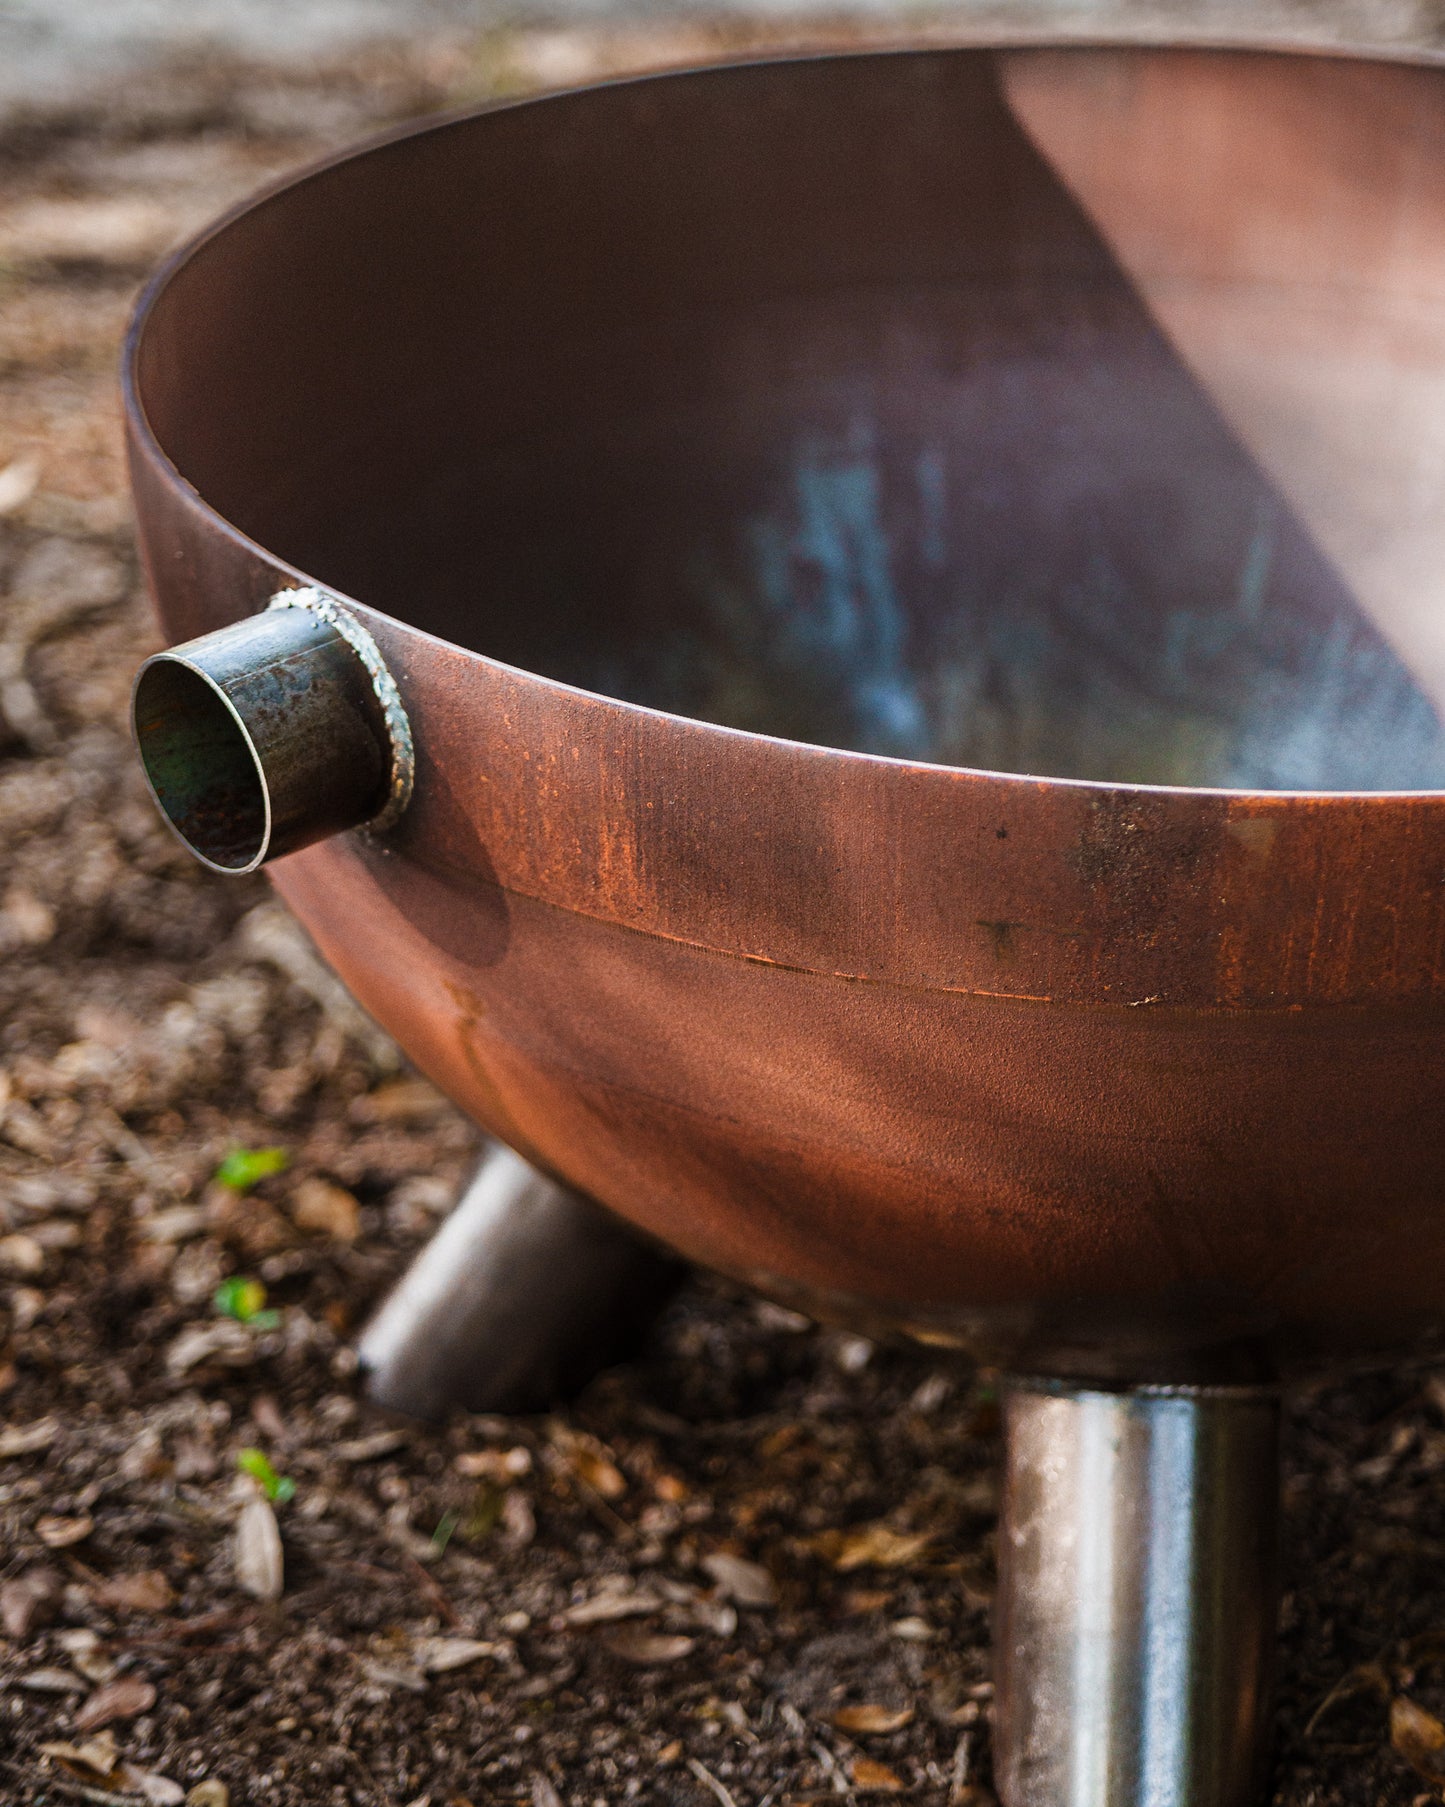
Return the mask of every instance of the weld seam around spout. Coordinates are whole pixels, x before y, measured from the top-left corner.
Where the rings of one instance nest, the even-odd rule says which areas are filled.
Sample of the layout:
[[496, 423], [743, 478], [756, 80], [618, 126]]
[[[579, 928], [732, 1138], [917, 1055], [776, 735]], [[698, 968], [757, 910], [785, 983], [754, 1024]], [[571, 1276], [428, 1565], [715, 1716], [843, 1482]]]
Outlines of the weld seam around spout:
[[267, 605], [269, 610], [302, 608], [317, 616], [340, 635], [365, 667], [385, 720], [390, 752], [390, 774], [387, 800], [380, 812], [364, 824], [371, 832], [383, 832], [397, 823], [410, 803], [415, 781], [415, 752], [410, 720], [397, 687], [374, 639], [357, 619], [317, 587], [310, 586], [276, 592]]

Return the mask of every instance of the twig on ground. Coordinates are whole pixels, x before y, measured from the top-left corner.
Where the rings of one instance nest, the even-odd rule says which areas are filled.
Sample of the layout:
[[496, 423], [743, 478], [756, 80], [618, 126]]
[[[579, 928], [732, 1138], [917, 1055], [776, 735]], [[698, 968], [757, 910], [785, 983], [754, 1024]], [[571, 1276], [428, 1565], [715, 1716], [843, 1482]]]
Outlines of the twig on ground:
[[689, 1757], [686, 1765], [695, 1776], [716, 1798], [722, 1807], [738, 1807], [735, 1799], [723, 1783], [698, 1759]]
[[845, 1795], [851, 1792], [850, 1785], [834, 1756], [821, 1741], [814, 1741], [813, 1749], [835, 1793]]
[[447, 1625], [454, 1627], [459, 1626], [463, 1621], [440, 1584], [420, 1562], [406, 1552], [400, 1552], [405, 1572]]
[[972, 1734], [969, 1729], [961, 1733], [956, 1746], [951, 1767], [950, 1786], [948, 1799], [951, 1804], [962, 1802], [965, 1798], [970, 1767]]

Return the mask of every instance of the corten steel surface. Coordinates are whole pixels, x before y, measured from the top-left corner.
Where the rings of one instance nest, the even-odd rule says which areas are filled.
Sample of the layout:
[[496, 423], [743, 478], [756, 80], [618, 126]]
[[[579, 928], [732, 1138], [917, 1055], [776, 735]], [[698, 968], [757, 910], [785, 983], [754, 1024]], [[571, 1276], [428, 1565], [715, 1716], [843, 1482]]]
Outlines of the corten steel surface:
[[275, 880], [353, 992], [448, 1093], [527, 1157], [699, 1261], [950, 1336], [1175, 1372], [1211, 1340], [1396, 1337], [1445, 1306], [1445, 742], [1428, 696], [1445, 697], [1445, 73], [1357, 60], [1226, 52], [1073, 49], [868, 55], [684, 73], [527, 102], [401, 136], [262, 199], [185, 252], [153, 289], [134, 338], [128, 415], [145, 554], [168, 634], [182, 640], [238, 619], [299, 581], [354, 599], [396, 679], [417, 741], [415, 797], [395, 829], [343, 836], [278, 862]]

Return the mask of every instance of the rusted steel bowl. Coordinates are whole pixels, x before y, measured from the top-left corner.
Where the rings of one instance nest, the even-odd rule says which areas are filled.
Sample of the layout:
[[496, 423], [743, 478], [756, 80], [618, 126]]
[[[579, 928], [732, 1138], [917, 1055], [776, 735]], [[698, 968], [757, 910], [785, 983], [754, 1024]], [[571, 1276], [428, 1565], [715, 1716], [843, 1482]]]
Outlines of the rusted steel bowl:
[[560, 94], [402, 133], [266, 195], [187, 248], [151, 288], [133, 334], [126, 405], [144, 552], [167, 633], [178, 641], [238, 620], [293, 585], [320, 585], [372, 633], [415, 734], [415, 793], [394, 827], [341, 835], [277, 861], [275, 882], [355, 995], [453, 1099], [526, 1156], [694, 1259], [854, 1316], [1032, 1358], [1183, 1366], [1229, 1338], [1393, 1339], [1445, 1306], [1445, 742], [1433, 702], [1445, 696], [1445, 76], [1437, 69], [1335, 57], [1178, 49], [1028, 49], [856, 55], [709, 69]]

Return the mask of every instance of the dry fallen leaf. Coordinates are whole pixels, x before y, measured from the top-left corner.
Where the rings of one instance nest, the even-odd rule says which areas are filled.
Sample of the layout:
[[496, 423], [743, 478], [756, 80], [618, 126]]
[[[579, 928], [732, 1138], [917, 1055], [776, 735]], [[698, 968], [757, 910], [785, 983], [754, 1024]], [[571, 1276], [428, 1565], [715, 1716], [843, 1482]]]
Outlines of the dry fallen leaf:
[[108, 1683], [116, 1676], [119, 1665], [94, 1630], [82, 1627], [68, 1629], [58, 1633], [55, 1640], [66, 1653], [77, 1672], [94, 1685]]
[[620, 1498], [627, 1491], [627, 1482], [612, 1456], [612, 1452], [596, 1438], [577, 1432], [566, 1426], [554, 1425], [551, 1432], [554, 1447], [574, 1476], [604, 1500]]
[[167, 1472], [168, 1465], [164, 1456], [162, 1439], [158, 1430], [152, 1426], [142, 1431], [128, 1446], [119, 1461], [117, 1471], [121, 1478], [132, 1481], [157, 1478]]
[[814, 1320], [799, 1312], [768, 1299], [757, 1299], [753, 1305], [753, 1314], [756, 1322], [764, 1329], [791, 1335], [805, 1334], [814, 1328]]
[[12, 1426], [0, 1429], [0, 1459], [14, 1458], [46, 1449], [53, 1442], [58, 1430], [57, 1420], [51, 1418], [44, 1418], [25, 1426]]
[[813, 1549], [842, 1573], [863, 1567], [906, 1567], [914, 1565], [932, 1541], [931, 1533], [900, 1533], [880, 1521], [845, 1531], [829, 1530], [809, 1540]]
[[37, 489], [41, 473], [41, 464], [37, 458], [30, 456], [11, 461], [0, 469], [0, 517], [16, 512], [28, 502]]
[[1390, 1707], [1390, 1737], [1395, 1751], [1423, 1778], [1435, 1785], [1445, 1783], [1445, 1724], [1406, 1696], [1396, 1696]]
[[40, 1753], [85, 1786], [97, 1786], [106, 1793], [140, 1798], [156, 1807], [180, 1807], [186, 1798], [184, 1790], [169, 1778], [141, 1769], [121, 1757], [112, 1732], [106, 1730], [78, 1745], [65, 1742], [53, 1742], [40, 1745]]
[[718, 1551], [703, 1556], [700, 1565], [726, 1597], [740, 1606], [761, 1609], [776, 1604], [778, 1596], [777, 1585], [771, 1573], [761, 1565], [726, 1552]]
[[62, 1580], [53, 1569], [37, 1567], [0, 1585], [0, 1633], [17, 1642], [25, 1639], [32, 1628], [41, 1622], [60, 1595]]
[[694, 1647], [694, 1639], [685, 1636], [654, 1633], [635, 1627], [619, 1627], [604, 1636], [603, 1641], [607, 1649], [622, 1660], [638, 1666], [649, 1666], [674, 1662], [688, 1655]]
[[330, 1453], [340, 1460], [352, 1464], [361, 1464], [389, 1455], [404, 1446], [408, 1439], [407, 1430], [396, 1428], [376, 1432], [360, 1438], [343, 1441], [333, 1446]]
[[44, 1249], [34, 1237], [19, 1233], [0, 1237], [0, 1272], [27, 1278], [38, 1276], [43, 1271], [45, 1263]]
[[298, 1228], [348, 1244], [356, 1241], [360, 1228], [359, 1204], [355, 1197], [345, 1189], [319, 1178], [308, 1178], [298, 1183], [291, 1197], [291, 1216]]
[[532, 1800], [532, 1807], [562, 1807], [561, 1797], [551, 1780], [540, 1772], [534, 1772], [529, 1783]]
[[35, 197], [9, 209], [0, 225], [0, 253], [9, 261], [77, 260], [146, 265], [175, 238], [175, 217], [160, 200], [125, 194], [106, 196]]
[[913, 1721], [915, 1714], [912, 1707], [889, 1708], [879, 1704], [860, 1704], [841, 1708], [833, 1717], [833, 1723], [838, 1729], [851, 1734], [884, 1734], [901, 1730]]
[[718, 1636], [731, 1637], [737, 1628], [737, 1610], [730, 1603], [698, 1594], [686, 1603], [691, 1622]]
[[349, 1113], [353, 1121], [360, 1123], [381, 1123], [433, 1118], [446, 1109], [446, 1103], [433, 1086], [421, 1079], [401, 1078], [385, 1082], [353, 1101]]
[[175, 1595], [165, 1575], [160, 1570], [145, 1570], [112, 1576], [90, 1590], [97, 1605], [114, 1609], [159, 1613], [165, 1611], [174, 1601]]
[[44, 1515], [36, 1521], [35, 1532], [43, 1544], [52, 1549], [64, 1549], [79, 1543], [89, 1536], [94, 1528], [94, 1521], [89, 1515], [69, 1516]]
[[977, 1557], [966, 1557], [957, 1565], [954, 1575], [954, 1585], [957, 1593], [969, 1607], [982, 1610], [991, 1610], [997, 1587], [996, 1575], [985, 1561]]
[[258, 1495], [245, 1502], [237, 1521], [235, 1539], [235, 1572], [238, 1585], [257, 1599], [272, 1600], [281, 1597], [284, 1581], [284, 1556], [276, 1518], [269, 1501]]
[[86, 1683], [71, 1671], [48, 1666], [34, 1669], [19, 1677], [18, 1685], [28, 1691], [53, 1694], [82, 1693], [87, 1691]]
[[573, 1453], [571, 1460], [574, 1473], [606, 1501], [616, 1499], [626, 1492], [627, 1483], [620, 1469], [605, 1455], [584, 1449]]
[[716, 1635], [727, 1637], [736, 1631], [738, 1620], [737, 1611], [732, 1605], [715, 1594], [705, 1593], [695, 1587], [658, 1574], [652, 1583], [662, 1602], [684, 1610], [692, 1623]]
[[138, 1225], [138, 1234], [142, 1239], [160, 1244], [174, 1244], [189, 1241], [203, 1234], [208, 1225], [208, 1212], [204, 1207], [180, 1205], [153, 1212]]
[[524, 1445], [503, 1450], [490, 1449], [462, 1452], [455, 1457], [454, 1466], [457, 1473], [467, 1478], [482, 1479], [504, 1486], [529, 1473], [533, 1465], [531, 1453]]
[[642, 1616], [658, 1611], [665, 1603], [655, 1591], [630, 1585], [624, 1587], [603, 1589], [593, 1596], [566, 1608], [558, 1617], [562, 1624], [572, 1627], [582, 1627]]
[[930, 1641], [935, 1634], [933, 1628], [926, 1620], [916, 1616], [908, 1616], [893, 1621], [890, 1628], [892, 1635], [904, 1642], [921, 1643]]
[[856, 1790], [872, 1792], [900, 1792], [904, 1786], [902, 1779], [893, 1771], [885, 1765], [867, 1757], [857, 1757], [850, 1766], [850, 1779]]
[[130, 1787], [140, 1794], [151, 1807], [182, 1807], [187, 1797], [184, 1789], [171, 1779], [155, 1772], [140, 1770], [129, 1764], [123, 1764], [122, 1771], [129, 1780]]
[[77, 1247], [83, 1239], [83, 1232], [80, 1226], [73, 1221], [57, 1219], [33, 1224], [29, 1233], [45, 1252], [49, 1252]]
[[120, 1719], [128, 1719], [150, 1710], [156, 1702], [156, 1690], [151, 1683], [137, 1676], [127, 1674], [97, 1689], [76, 1713], [73, 1723], [78, 1731], [95, 1731]]
[[422, 1670], [432, 1674], [448, 1673], [484, 1658], [504, 1660], [512, 1653], [512, 1646], [505, 1643], [464, 1638], [424, 1637], [413, 1641], [413, 1652], [416, 1662]]
[[520, 1489], [515, 1487], [508, 1490], [504, 1496], [500, 1522], [504, 1539], [513, 1548], [524, 1548], [532, 1542], [536, 1533], [535, 1511], [528, 1495]]
[[254, 1333], [245, 1325], [231, 1318], [221, 1317], [209, 1322], [190, 1325], [180, 1332], [167, 1349], [166, 1368], [171, 1378], [181, 1378], [201, 1363], [207, 1361], [230, 1367], [244, 1366], [255, 1360], [257, 1351]]
[[391, 1661], [363, 1655], [357, 1658], [357, 1666], [371, 1686], [369, 1691], [373, 1698], [379, 1698], [400, 1691], [424, 1695], [428, 1685], [425, 1674], [418, 1668], [405, 1662]]
[[225, 1783], [217, 1779], [206, 1779], [194, 1785], [185, 1797], [185, 1807], [230, 1807], [229, 1789]]
[[70, 1766], [85, 1767], [98, 1779], [103, 1780], [111, 1775], [120, 1761], [120, 1755], [113, 1733], [107, 1730], [79, 1745], [61, 1741], [43, 1744], [39, 1747], [41, 1754]]
[[21, 1286], [10, 1290], [8, 1300], [13, 1330], [18, 1333], [26, 1331], [38, 1320], [47, 1302], [46, 1294], [36, 1288]]

